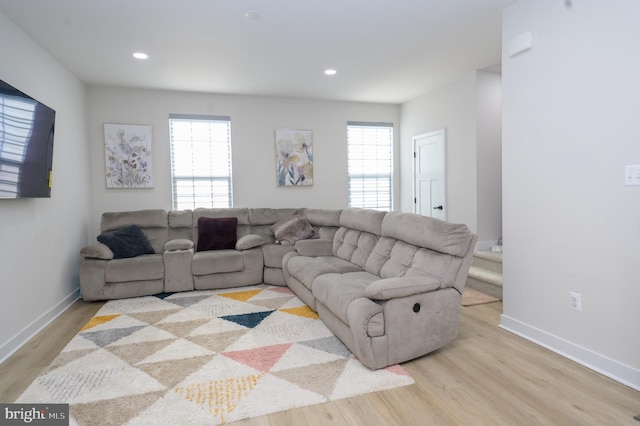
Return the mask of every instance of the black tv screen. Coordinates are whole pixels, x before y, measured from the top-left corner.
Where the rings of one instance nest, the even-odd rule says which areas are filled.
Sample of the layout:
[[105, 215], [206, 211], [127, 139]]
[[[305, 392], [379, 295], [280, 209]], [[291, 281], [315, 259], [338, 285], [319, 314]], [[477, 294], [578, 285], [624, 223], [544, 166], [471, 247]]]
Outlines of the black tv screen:
[[51, 196], [53, 148], [55, 120], [55, 111], [0, 79], [0, 198], [47, 198]]

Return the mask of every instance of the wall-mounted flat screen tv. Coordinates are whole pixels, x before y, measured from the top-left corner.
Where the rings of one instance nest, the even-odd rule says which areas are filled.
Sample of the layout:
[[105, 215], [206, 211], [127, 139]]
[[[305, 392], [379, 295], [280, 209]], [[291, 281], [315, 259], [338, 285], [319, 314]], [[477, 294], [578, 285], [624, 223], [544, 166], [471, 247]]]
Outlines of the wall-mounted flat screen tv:
[[55, 111], [0, 79], [0, 198], [47, 198], [51, 196], [53, 148], [55, 119]]

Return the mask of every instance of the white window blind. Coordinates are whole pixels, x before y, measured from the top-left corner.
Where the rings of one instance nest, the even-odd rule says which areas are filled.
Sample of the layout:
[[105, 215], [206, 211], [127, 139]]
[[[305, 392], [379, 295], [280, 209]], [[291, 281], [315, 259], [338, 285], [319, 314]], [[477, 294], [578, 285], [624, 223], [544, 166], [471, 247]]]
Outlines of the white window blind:
[[393, 125], [389, 123], [373, 123], [347, 122], [348, 164], [348, 178], [349, 206], [388, 211], [392, 211], [393, 165]]
[[21, 172], [26, 156], [29, 140], [32, 134], [36, 105], [36, 101], [29, 101], [21, 98], [3, 94], [0, 98], [0, 195], [12, 197], [17, 195], [21, 180]]
[[230, 117], [186, 115], [170, 114], [170, 134], [172, 177], [173, 185], [173, 208], [177, 210], [192, 209], [199, 207], [232, 207], [231, 155]]

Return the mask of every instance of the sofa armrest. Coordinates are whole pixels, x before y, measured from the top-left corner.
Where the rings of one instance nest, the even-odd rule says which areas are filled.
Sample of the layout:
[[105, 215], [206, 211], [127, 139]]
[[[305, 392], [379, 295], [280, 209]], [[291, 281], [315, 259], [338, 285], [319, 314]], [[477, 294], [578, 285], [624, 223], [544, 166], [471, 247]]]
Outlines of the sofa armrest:
[[253, 248], [261, 246], [264, 244], [264, 240], [261, 236], [253, 234], [249, 234], [242, 237], [236, 242], [235, 249], [242, 251], [248, 250]]
[[300, 255], [305, 256], [312, 257], [325, 256], [329, 256], [333, 254], [333, 241], [326, 239], [307, 239], [305, 240], [301, 240], [296, 242], [295, 246], [296, 250]]
[[80, 255], [85, 258], [89, 258], [106, 260], [110, 260], [114, 258], [114, 254], [110, 248], [106, 245], [102, 243], [98, 242], [84, 247], [80, 250]]
[[413, 276], [411, 277], [397, 277], [377, 280], [369, 284], [365, 290], [364, 296], [372, 300], [387, 300], [395, 298], [405, 297], [421, 293], [427, 293], [441, 288], [441, 282], [437, 279], [431, 277], [421, 276]]
[[192, 240], [186, 239], [175, 239], [167, 242], [163, 248], [167, 251], [174, 251], [187, 250], [191, 249], [195, 246]]

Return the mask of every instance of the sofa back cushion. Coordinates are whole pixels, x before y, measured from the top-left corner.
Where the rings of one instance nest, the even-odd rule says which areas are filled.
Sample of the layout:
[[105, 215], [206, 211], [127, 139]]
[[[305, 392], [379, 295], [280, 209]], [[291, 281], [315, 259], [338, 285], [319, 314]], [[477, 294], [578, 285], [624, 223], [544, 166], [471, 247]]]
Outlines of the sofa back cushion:
[[474, 235], [465, 225], [446, 222], [433, 218], [410, 213], [390, 212], [383, 218], [381, 235], [401, 240], [419, 247], [428, 248], [439, 252], [462, 257], [466, 255]]
[[443, 287], [451, 286], [460, 267], [462, 258], [433, 250], [416, 246], [403, 241], [387, 237], [381, 237], [377, 243], [365, 266], [366, 271], [384, 278], [391, 278], [405, 276], [427, 276], [436, 278], [441, 282]]
[[365, 266], [366, 271], [384, 278], [398, 277], [404, 275], [409, 268], [413, 260], [415, 253], [418, 249], [418, 247], [387, 237], [380, 237], [370, 255]]
[[363, 231], [372, 234], [376, 236], [380, 236], [382, 227], [383, 220], [387, 213], [382, 211], [368, 209], [352, 208], [348, 208], [341, 211], [339, 225], [352, 229]]
[[381, 231], [382, 222], [386, 213], [382, 211], [354, 208], [349, 208], [342, 210], [339, 221], [341, 226], [336, 232], [333, 238], [333, 255], [341, 259], [346, 260], [364, 269], [368, 259], [377, 244]]
[[101, 232], [107, 232], [114, 231], [126, 228], [132, 225], [136, 225], [143, 233], [153, 248], [155, 253], [162, 253], [164, 250], [164, 245], [168, 239], [168, 222], [166, 210], [160, 209], [149, 209], [145, 210], [118, 212], [106, 212], [102, 214], [101, 221]]
[[271, 226], [277, 222], [286, 218], [296, 210], [291, 208], [282, 208], [278, 209], [270, 208], [252, 208], [248, 210], [250, 226], [250, 233], [261, 236], [266, 244], [271, 244], [275, 243], [275, 240]]
[[168, 227], [169, 225], [168, 234], [168, 240], [183, 239], [193, 240], [193, 211], [189, 210], [172, 210], [168, 212]]
[[305, 215], [313, 227], [314, 231], [314, 238], [332, 240], [336, 232], [340, 226], [340, 217], [343, 210], [341, 209], [321, 209], [307, 208], [303, 210]]
[[456, 277], [459, 273], [463, 258], [442, 253], [437, 251], [424, 248], [420, 248], [416, 253], [410, 268], [406, 271], [405, 276], [425, 276], [434, 277], [440, 280], [442, 287], [456, 287]]
[[335, 257], [348, 261], [364, 269], [367, 261], [377, 242], [378, 236], [367, 232], [349, 228], [343, 226], [338, 229], [334, 236], [333, 241], [332, 252]]
[[365, 266], [366, 270], [383, 278], [390, 278], [404, 276], [426, 276], [438, 279], [443, 287], [460, 286], [460, 280], [458, 275], [465, 257], [468, 257], [476, 238], [465, 225], [447, 223], [439, 220], [410, 213], [391, 212], [386, 215], [382, 224], [382, 234]]

